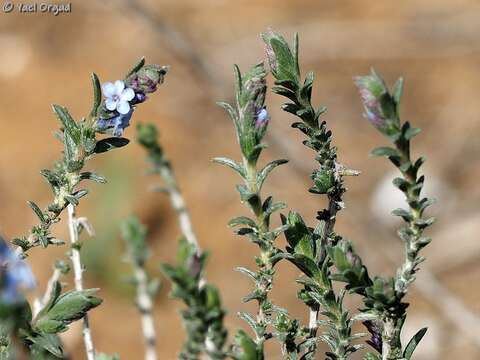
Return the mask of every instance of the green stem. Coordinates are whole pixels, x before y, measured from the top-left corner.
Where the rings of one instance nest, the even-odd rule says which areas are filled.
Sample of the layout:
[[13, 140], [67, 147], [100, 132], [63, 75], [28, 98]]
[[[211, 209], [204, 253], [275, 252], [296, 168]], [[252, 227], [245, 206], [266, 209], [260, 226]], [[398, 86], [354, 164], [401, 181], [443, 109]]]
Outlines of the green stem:
[[[419, 192], [414, 191], [414, 187], [417, 186], [418, 177], [418, 170], [411, 166], [410, 144], [409, 140], [403, 139], [398, 140], [395, 144], [400, 154], [400, 163], [399, 167], [403, 177], [407, 183], [407, 187], [404, 191], [409, 207], [409, 213], [410, 217], [407, 222], [407, 229], [411, 235], [404, 239], [405, 245], [405, 258], [403, 264], [398, 268], [395, 279], [395, 291], [400, 307], [411, 283], [415, 280], [415, 275], [420, 259], [419, 255], [422, 245], [419, 241], [423, 232], [423, 228], [418, 225], [418, 220], [422, 220], [422, 212], [420, 206], [420, 197]], [[393, 314], [385, 314], [382, 319], [383, 324], [382, 341], [383, 343], [382, 360], [394, 360], [402, 358], [402, 346], [400, 338], [403, 322], [404, 310], [400, 309], [400, 311]]]
[[259, 279], [255, 282], [256, 290], [260, 296], [258, 303], [259, 307], [257, 313], [257, 322], [258, 328], [256, 341], [259, 346], [270, 336], [265, 332], [270, 319], [270, 314], [265, 313], [265, 309], [269, 304], [268, 295], [272, 288], [274, 270], [273, 265], [270, 259], [274, 251], [274, 247], [273, 243], [266, 234], [269, 230], [269, 226], [268, 221], [262, 209], [262, 202], [257, 181], [257, 172], [256, 165], [250, 163], [244, 158], [244, 163], [246, 171], [246, 186], [251, 193], [257, 194], [258, 200], [255, 204], [250, 207], [255, 216], [258, 229], [258, 234], [260, 241], [260, 255], [257, 260]]

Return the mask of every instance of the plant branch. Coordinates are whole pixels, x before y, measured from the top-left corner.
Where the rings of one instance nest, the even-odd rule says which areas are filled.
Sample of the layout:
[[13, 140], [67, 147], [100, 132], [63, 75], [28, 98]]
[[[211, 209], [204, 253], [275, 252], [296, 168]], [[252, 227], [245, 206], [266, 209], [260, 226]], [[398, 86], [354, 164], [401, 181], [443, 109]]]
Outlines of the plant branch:
[[188, 242], [195, 246], [197, 250], [197, 255], [201, 255], [201, 250], [196, 236], [194, 232], [190, 216], [185, 204], [185, 201], [182, 194], [179, 189], [175, 176], [171, 167], [168, 163], [166, 163], [159, 168], [159, 173], [166, 185], [168, 194], [172, 205], [177, 214], [179, 225], [182, 232]]
[[153, 313], [153, 305], [152, 298], [148, 290], [148, 276], [144, 268], [134, 264], [134, 274], [137, 285], [136, 289], [137, 293], [137, 305], [141, 314], [142, 329], [145, 345], [145, 360], [157, 360], [156, 343], [156, 336]]
[[48, 281], [46, 289], [42, 297], [41, 298], [37, 298], [35, 302], [34, 303], [34, 310], [33, 317], [36, 317], [38, 313], [42, 310], [49, 301], [52, 295], [52, 292], [54, 288], [55, 283], [58, 282], [61, 274], [61, 270], [56, 267], [55, 267], [51, 276], [49, 280]]
[[[75, 288], [78, 292], [83, 290], [83, 267], [81, 261], [78, 226], [75, 214], [75, 207], [70, 204], [67, 206], [68, 220], [68, 225], [71, 247], [71, 253], [70, 258], [73, 266], [74, 274], [74, 280]], [[83, 336], [86, 353], [88, 360], [95, 360], [95, 351], [87, 314], [85, 314], [82, 320], [83, 322]]]

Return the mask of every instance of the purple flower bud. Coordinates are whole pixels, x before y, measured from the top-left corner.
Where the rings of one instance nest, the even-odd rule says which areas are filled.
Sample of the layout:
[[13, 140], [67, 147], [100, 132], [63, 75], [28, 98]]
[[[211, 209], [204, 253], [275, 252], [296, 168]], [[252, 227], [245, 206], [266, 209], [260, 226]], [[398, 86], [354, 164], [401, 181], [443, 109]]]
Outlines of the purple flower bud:
[[265, 46], [265, 51], [268, 63], [271, 70], [274, 74], [276, 72], [278, 68], [276, 55], [274, 51], [270, 41], [273, 39], [278, 39], [279, 35], [270, 30], [266, 32], [261, 34], [262, 39], [264, 40]]
[[354, 81], [358, 88], [365, 111], [364, 116], [377, 128], [382, 131], [386, 126], [386, 120], [383, 116], [380, 101], [379, 102], [380, 96], [387, 90], [382, 86], [383, 82], [377, 81], [379, 80], [372, 76], [366, 76], [362, 77], [355, 77]]
[[154, 92], [157, 90], [157, 86], [163, 83], [164, 77], [167, 71], [167, 68], [163, 66], [153, 65], [146, 65], [137, 72], [133, 74], [127, 79], [127, 83], [129, 87], [133, 89], [137, 93], [141, 93], [145, 94]]
[[202, 262], [200, 257], [198, 254], [194, 254], [190, 260], [190, 267], [189, 272], [192, 277], [198, 277], [200, 274], [202, 270]]
[[267, 125], [270, 119], [269, 115], [266, 109], [265, 108], [261, 108], [256, 112], [255, 123], [255, 127], [258, 128], [263, 127], [261, 126]]
[[381, 78], [372, 70], [372, 74], [365, 76], [359, 76], [354, 78], [354, 82], [358, 88], [365, 111], [364, 115], [368, 120], [373, 125], [384, 134], [389, 135], [393, 134], [395, 130], [399, 125], [399, 120], [396, 112], [397, 105], [388, 90], [382, 78]]
[[382, 354], [382, 346], [383, 346], [382, 342], [381, 331], [375, 323], [371, 321], [368, 320], [361, 323], [366, 327], [368, 331], [371, 335], [371, 339], [366, 341], [366, 343], [373, 347], [376, 351]]
[[349, 248], [346, 253], [346, 257], [350, 264], [354, 267], [361, 267], [362, 265], [362, 263], [360, 257], [353, 252], [353, 249]]

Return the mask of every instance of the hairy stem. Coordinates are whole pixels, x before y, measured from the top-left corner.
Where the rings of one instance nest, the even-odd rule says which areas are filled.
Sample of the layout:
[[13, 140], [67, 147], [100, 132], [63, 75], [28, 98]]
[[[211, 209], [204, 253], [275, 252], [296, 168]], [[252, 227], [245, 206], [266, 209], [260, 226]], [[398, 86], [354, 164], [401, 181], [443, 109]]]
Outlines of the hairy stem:
[[398, 360], [402, 358], [401, 353], [401, 345], [399, 341], [400, 331], [396, 320], [391, 318], [386, 318], [383, 322], [382, 345], [382, 360]]
[[61, 270], [55, 267], [53, 272], [49, 280], [48, 281], [46, 289], [42, 297], [40, 299], [39, 297], [35, 299], [34, 304], [34, 308], [33, 317], [35, 318], [42, 309], [47, 305], [51, 298], [54, 285], [59, 279], [61, 274]]
[[[77, 222], [75, 215], [75, 207], [70, 203], [67, 207], [69, 233], [71, 245], [71, 254], [70, 256], [74, 272], [74, 280], [75, 288], [78, 292], [83, 290], [83, 267], [81, 261], [78, 236], [79, 237]], [[86, 353], [88, 360], [95, 360], [95, 351], [87, 314], [85, 314], [83, 318], [83, 336]]]
[[157, 360], [156, 343], [156, 335], [153, 314], [153, 304], [152, 299], [148, 291], [148, 277], [144, 268], [139, 266], [134, 266], [134, 274], [137, 284], [137, 296], [136, 294], [138, 308], [141, 314], [142, 329], [145, 345], [145, 360]]
[[310, 337], [315, 337], [318, 329], [318, 323], [317, 325], [319, 310], [317, 309], [313, 309], [311, 308], [309, 312], [309, 333]]
[[159, 171], [160, 175], [165, 182], [167, 186], [168, 192], [172, 206], [177, 214], [180, 228], [187, 241], [193, 245], [194, 245], [197, 250], [197, 254], [200, 255], [201, 251], [197, 238], [193, 230], [193, 228], [189, 213], [186, 207], [184, 198], [179, 190], [175, 177], [171, 168], [166, 163], [160, 167]]
[[[418, 241], [422, 235], [423, 230], [416, 222], [422, 218], [422, 213], [418, 207], [420, 196], [409, 190], [417, 184], [417, 175], [416, 171], [407, 170], [402, 172], [403, 177], [409, 184], [410, 189], [407, 190], [405, 194], [409, 205], [411, 218], [408, 222], [408, 227], [412, 234], [412, 235], [405, 243], [405, 258], [404, 262], [400, 267], [397, 272], [395, 287], [396, 292], [402, 297], [406, 295], [409, 285], [414, 281], [418, 263], [419, 252], [421, 247]], [[402, 155], [402, 164], [406, 164], [410, 163], [410, 150], [409, 141], [403, 146], [397, 145]]]
[[274, 247], [273, 242], [265, 236], [269, 229], [269, 225], [262, 208], [262, 202], [257, 182], [257, 171], [255, 165], [250, 164], [245, 158], [244, 161], [247, 178], [245, 183], [248, 189], [252, 193], [256, 193], [258, 197], [257, 205], [250, 208], [254, 214], [258, 229], [258, 237], [263, 240], [260, 247], [260, 255], [257, 261], [259, 269], [258, 273], [260, 274], [259, 280], [255, 282], [256, 290], [259, 294], [257, 317], [258, 330], [256, 334], [256, 340], [259, 345], [263, 343], [269, 335], [265, 333], [269, 320], [269, 314], [266, 314], [264, 310], [269, 303], [268, 296], [271, 290], [273, 281], [273, 265], [270, 260], [271, 256], [274, 251]]

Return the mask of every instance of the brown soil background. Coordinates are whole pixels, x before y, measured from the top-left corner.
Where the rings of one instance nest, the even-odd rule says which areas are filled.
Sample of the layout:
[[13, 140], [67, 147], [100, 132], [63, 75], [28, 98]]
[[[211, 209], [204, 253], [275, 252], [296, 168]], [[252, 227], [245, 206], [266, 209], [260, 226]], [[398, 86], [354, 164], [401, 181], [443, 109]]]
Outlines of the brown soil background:
[[[424, 325], [431, 329], [418, 351], [416, 359], [480, 359], [479, 323], [465, 326], [465, 314], [441, 302], [452, 296], [479, 317], [480, 272], [479, 145], [479, 61], [480, 5], [474, 0], [376, 1], [291, 1], [283, 0], [239, 1], [217, 0], [195, 1], [74, 1], [70, 15], [0, 13], [0, 199], [0, 229], [9, 239], [25, 232], [36, 220], [25, 202], [30, 199], [44, 206], [52, 196], [38, 172], [59, 157], [60, 147], [52, 135], [57, 125], [48, 104], [64, 104], [78, 118], [86, 113], [90, 103], [89, 73], [94, 70], [103, 81], [118, 79], [141, 55], [150, 62], [172, 65], [164, 86], [137, 110], [133, 121], [153, 121], [159, 126], [166, 151], [175, 164], [176, 173], [187, 200], [202, 247], [211, 251], [207, 277], [221, 289], [228, 314], [226, 321], [231, 330], [246, 326], [234, 315], [238, 310], [252, 309], [239, 300], [250, 289], [250, 282], [232, 269], [237, 265], [252, 266], [256, 248], [245, 240], [234, 236], [226, 224], [230, 218], [246, 213], [233, 186], [240, 180], [231, 172], [209, 162], [216, 155], [238, 158], [233, 127], [215, 101], [232, 99], [232, 63], [244, 69], [264, 57], [258, 34], [270, 27], [291, 36], [295, 30], [300, 33], [302, 69], [316, 71], [315, 102], [329, 107], [327, 117], [343, 162], [363, 172], [360, 177], [348, 180], [347, 209], [340, 214], [336, 230], [354, 241], [373, 273], [392, 274], [402, 258], [401, 246], [395, 235], [396, 223], [387, 216], [374, 215], [380, 206], [393, 210], [394, 189], [378, 187], [393, 168], [385, 161], [367, 156], [370, 149], [386, 142], [361, 116], [362, 109], [351, 78], [367, 72], [372, 65], [391, 83], [401, 74], [407, 79], [402, 114], [425, 131], [414, 142], [415, 153], [428, 156], [426, 170], [438, 203], [433, 211], [439, 220], [429, 231], [434, 240], [425, 253], [428, 259], [424, 266], [435, 275], [444, 290], [413, 287], [410, 296], [411, 306], [405, 332], [408, 337]], [[85, 239], [86, 285], [100, 288], [104, 304], [90, 314], [97, 350], [120, 355], [122, 359], [141, 359], [143, 355], [139, 321], [129, 286], [123, 281], [129, 270], [122, 260], [123, 249], [117, 223], [131, 212], [137, 212], [150, 229], [152, 272], [158, 272], [158, 263], [173, 260], [179, 229], [166, 197], [147, 191], [158, 180], [144, 175], [145, 167], [142, 150], [134, 142], [125, 149], [99, 157], [88, 166], [109, 178], [107, 185], [90, 185], [91, 193], [77, 212], [90, 218], [98, 234], [94, 239]], [[272, 118], [265, 160], [287, 156], [293, 161], [274, 172], [264, 191], [300, 210], [311, 223], [324, 200], [307, 192], [309, 171], [314, 165], [311, 153], [300, 144], [301, 135], [288, 127], [292, 118], [279, 110], [280, 98], [271, 95], [268, 101]], [[164, 280], [155, 313], [159, 341], [158, 350], [162, 359], [174, 359], [184, 337], [177, 313], [182, 305], [168, 298], [169, 284]], [[306, 310], [296, 298], [295, 271], [289, 264], [281, 264], [273, 296], [276, 303], [289, 308], [293, 315], [306, 319]], [[50, 275], [52, 259], [64, 257], [66, 247], [33, 250], [29, 260], [37, 274], [40, 292]], [[67, 348], [76, 360], [84, 357], [80, 329], [76, 325], [64, 336]], [[67, 238], [64, 222], [54, 228], [59, 238]], [[281, 359], [277, 346], [271, 345], [269, 359]], [[129, 128], [125, 136], [133, 138], [135, 129]], [[432, 284], [420, 272], [419, 277], [427, 285]], [[350, 302], [353, 311], [359, 303]]]

